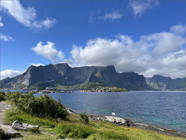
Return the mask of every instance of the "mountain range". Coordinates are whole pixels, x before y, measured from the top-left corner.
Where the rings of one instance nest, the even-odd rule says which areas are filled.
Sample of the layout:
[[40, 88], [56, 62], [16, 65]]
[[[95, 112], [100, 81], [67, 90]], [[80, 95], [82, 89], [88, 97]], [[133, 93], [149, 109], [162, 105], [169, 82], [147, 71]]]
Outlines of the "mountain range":
[[132, 72], [127, 72], [121, 73], [117, 73], [114, 66], [91, 66], [75, 67], [71, 67], [65, 63], [60, 63], [58, 64], [51, 64], [44, 66], [31, 66], [22, 74], [12, 78], [7, 78], [0, 81], [0, 88], [10, 88], [14, 89], [31, 88], [52, 87], [67, 86], [76, 86], [84, 84], [84, 85], [92, 83], [98, 83], [105, 86], [113, 86], [121, 88], [125, 88], [129, 90], [186, 90], [186, 78], [181, 78], [173, 79], [169, 77], [165, 77], [160, 75], [156, 75], [150, 78], [146, 78], [142, 75]]

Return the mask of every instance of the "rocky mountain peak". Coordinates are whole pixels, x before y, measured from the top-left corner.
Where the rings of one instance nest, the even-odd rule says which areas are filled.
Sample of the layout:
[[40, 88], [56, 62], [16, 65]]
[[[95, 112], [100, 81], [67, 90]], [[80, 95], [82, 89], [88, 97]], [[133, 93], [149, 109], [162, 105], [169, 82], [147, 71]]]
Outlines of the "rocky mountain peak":
[[184, 82], [186, 81], [183, 79], [172, 79], [169, 77], [165, 77], [160, 75], [156, 75], [151, 78], [147, 78], [146, 80], [144, 76], [133, 72], [117, 73], [114, 66], [113, 65], [105, 66], [91, 66], [75, 67], [71, 67], [66, 63], [60, 63], [58, 64], [51, 64], [43, 66], [30, 66], [27, 70], [27, 71], [20, 75], [13, 78], [5, 79], [0, 81], [0, 88], [20, 88], [41, 87], [54, 86], [58, 85], [65, 86], [69, 86], [80, 85], [86, 83], [98, 83], [102, 84], [106, 86], [114, 86], [129, 89], [136, 90], [159, 89], [172, 89], [173, 87], [181, 89], [185, 88]]

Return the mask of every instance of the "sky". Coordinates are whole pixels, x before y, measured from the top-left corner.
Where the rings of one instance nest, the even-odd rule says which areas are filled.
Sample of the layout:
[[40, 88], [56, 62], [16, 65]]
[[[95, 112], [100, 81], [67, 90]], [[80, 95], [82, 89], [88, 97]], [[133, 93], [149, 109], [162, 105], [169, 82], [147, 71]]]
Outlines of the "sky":
[[150, 77], [156, 74], [178, 78], [186, 77], [186, 0], [0, 0], [0, 80], [8, 77], [12, 77], [22, 73], [31, 65], [35, 66], [60, 63], [68, 63], [71, 67], [82, 66], [99, 66], [114, 65], [118, 72], [135, 72]]

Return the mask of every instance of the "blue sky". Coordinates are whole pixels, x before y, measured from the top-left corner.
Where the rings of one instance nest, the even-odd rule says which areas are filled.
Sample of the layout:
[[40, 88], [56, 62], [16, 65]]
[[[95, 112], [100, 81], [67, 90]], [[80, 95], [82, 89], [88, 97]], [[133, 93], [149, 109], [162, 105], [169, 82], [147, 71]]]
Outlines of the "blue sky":
[[124, 72], [133, 71], [146, 76], [151, 76], [155, 74], [160, 74], [173, 77], [173, 78], [186, 76], [186, 43], [185, 39], [186, 31], [186, 0], [96, 0], [44, 0], [0, 0], [0, 29], [1, 69], [1, 79], [8, 76], [11, 77], [24, 72], [32, 63], [33, 65], [66, 62], [72, 66], [95, 65], [115, 65], [117, 72]]

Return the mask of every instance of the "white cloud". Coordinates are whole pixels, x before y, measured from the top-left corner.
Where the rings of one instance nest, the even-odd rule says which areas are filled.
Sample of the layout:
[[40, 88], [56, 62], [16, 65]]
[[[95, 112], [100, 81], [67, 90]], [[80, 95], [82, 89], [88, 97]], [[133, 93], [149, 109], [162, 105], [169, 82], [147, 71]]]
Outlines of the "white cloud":
[[160, 74], [173, 77], [173, 78], [178, 77], [186, 77], [186, 49], [185, 47], [186, 43], [185, 36], [177, 34], [170, 31], [166, 32], [154, 33], [149, 35], [141, 36], [139, 40], [135, 41], [130, 36], [124, 35], [120, 35], [114, 39], [98, 38], [93, 40], [89, 40], [84, 47], [74, 45], [71, 52], [72, 58], [64, 60], [74, 66], [91, 65], [115, 65], [118, 72], [128, 72], [133, 71], [142, 74], [146, 76], [152, 76], [155, 74]]
[[[11, 36], [5, 35], [1, 33], [0, 34], [0, 40], [7, 41], [5, 42], [10, 41], [14, 40], [13, 39]], [[1, 29], [4, 25], [2, 21], [2, 17], [0, 15], [0, 27]]]
[[2, 22], [2, 17], [0, 15], [0, 26], [1, 28], [4, 24]]
[[38, 67], [39, 66], [46, 66], [44, 64], [38, 63], [33, 63], [30, 65]]
[[36, 43], [38, 44], [33, 48], [32, 49], [33, 51], [39, 55], [40, 55], [48, 59], [54, 63], [61, 61], [64, 57], [63, 53], [61, 52], [63, 51], [59, 51], [55, 48], [55, 44], [52, 42], [49, 41], [45, 44], [43, 44], [43, 42]]
[[40, 21], [36, 21], [36, 14], [37, 16], [36, 10], [32, 7], [24, 8], [22, 4], [21, 4], [19, 0], [1, 0], [0, 4], [0, 8], [7, 12], [14, 18], [19, 22], [28, 27], [36, 29], [49, 28], [53, 26], [53, 24], [57, 21], [54, 19], [50, 19], [48, 18], [44, 20]]
[[170, 30], [175, 33], [180, 34], [186, 34], [186, 25], [174, 25], [176, 26], [172, 26]]
[[154, 48], [153, 51], [154, 54], [160, 56], [158, 55], [163, 55], [164, 53], [168, 54], [167, 53], [179, 50], [181, 47], [182, 49], [183, 44], [185, 44], [186, 42], [185, 38], [182, 36], [169, 32], [163, 32], [159, 33], [155, 33], [150, 35], [144, 36], [141, 37], [140, 43], [147, 46], [146, 48], [150, 47], [153, 48]]
[[106, 13], [104, 16], [104, 19], [107, 20], [112, 20], [121, 19], [123, 15], [119, 12], [118, 11], [114, 11], [110, 13]]
[[5, 42], [9, 41], [13, 41], [13, 38], [10, 36], [5, 35], [0, 33], [0, 40], [7, 41]]
[[108, 20], [112, 21], [121, 19], [123, 16], [124, 15], [117, 10], [113, 10], [115, 11], [104, 13], [106, 14], [102, 14], [101, 11], [93, 12], [90, 13], [89, 18], [89, 23], [94, 24], [92, 23], [96, 23], [100, 21], [105, 20], [105, 21]]
[[47, 28], [51, 28], [56, 22], [56, 19], [50, 19], [48, 18], [42, 21], [34, 21], [32, 25], [34, 28], [41, 29], [43, 27]]
[[159, 4], [159, 0], [129, 0], [129, 7], [133, 9], [132, 10], [135, 16], [139, 16], [143, 14], [146, 10], [150, 9]]
[[[166, 76], [169, 76], [173, 78], [182, 77], [186, 77], [186, 49], [182, 50], [174, 52], [168, 54], [163, 57], [157, 58], [153, 58], [156, 59], [155, 62], [152, 63], [152, 65], [149, 65], [149, 69], [148, 69], [144, 72], [143, 73], [145, 76], [150, 77], [153, 75], [158, 74]], [[152, 57], [151, 61], [153, 59]]]
[[17, 70], [13, 70], [7, 69], [8, 70], [1, 71], [0, 74], [0, 80], [4, 79], [9, 77], [10, 78], [14, 77], [18, 75], [22, 74], [22, 72]]

